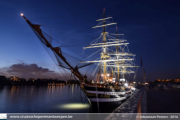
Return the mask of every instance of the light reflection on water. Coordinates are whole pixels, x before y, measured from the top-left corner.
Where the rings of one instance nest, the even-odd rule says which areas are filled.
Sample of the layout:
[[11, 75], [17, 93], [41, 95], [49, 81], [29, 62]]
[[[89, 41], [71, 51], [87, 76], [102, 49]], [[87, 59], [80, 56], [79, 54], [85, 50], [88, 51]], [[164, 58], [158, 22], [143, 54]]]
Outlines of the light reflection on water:
[[[72, 85], [70, 86], [66, 85], [62, 85], [60, 86], [5, 86], [0, 88], [0, 113], [79, 113], [77, 112], [84, 113], [88, 113], [89, 111], [89, 107], [88, 103], [83, 95], [84, 94], [80, 94], [80, 89], [78, 85]], [[86, 101], [85, 104], [80, 103], [83, 99], [83, 102]], [[82, 100], [81, 98], [82, 95]]]
[[65, 104], [58, 106], [59, 108], [68, 109], [82, 109], [89, 108], [89, 104], [73, 103], [69, 104]]

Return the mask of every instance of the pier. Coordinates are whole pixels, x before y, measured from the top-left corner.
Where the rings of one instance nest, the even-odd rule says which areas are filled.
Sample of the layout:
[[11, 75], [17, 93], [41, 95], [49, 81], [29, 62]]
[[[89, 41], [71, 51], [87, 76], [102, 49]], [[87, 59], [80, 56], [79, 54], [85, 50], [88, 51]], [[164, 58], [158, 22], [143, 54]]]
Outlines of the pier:
[[128, 117], [132, 115], [133, 115], [134, 118], [134, 114], [125, 114], [128, 113], [146, 113], [147, 111], [146, 95], [146, 88], [144, 85], [144, 87], [136, 91], [136, 93], [129, 98], [117, 108], [108, 116], [104, 119], [106, 120], [110, 120], [115, 119], [119, 117], [119, 114], [115, 114], [118, 113], [123, 113], [124, 115], [124, 117]]
[[141, 89], [136, 91], [136, 93], [129, 98], [116, 109], [111, 113], [145, 113], [146, 111], [146, 88], [144, 87], [142, 88]]
[[[130, 117], [130, 116], [135, 118], [132, 119], [136, 119], [135, 116], [135, 115], [139, 114], [138, 115], [146, 113], [179, 113], [180, 111], [179, 107], [180, 105], [180, 95], [179, 97], [180, 90], [179, 88], [175, 88], [173, 87], [161, 89], [157, 87], [156, 87], [149, 89], [148, 87], [144, 87], [139, 90], [133, 95], [129, 98], [117, 108], [109, 115], [105, 118], [105, 120], [109, 120], [118, 118], [119, 116], [119, 114], [115, 114], [118, 113], [122, 113], [121, 115], [125, 117], [124, 118]], [[129, 113], [131, 114], [126, 114]]]

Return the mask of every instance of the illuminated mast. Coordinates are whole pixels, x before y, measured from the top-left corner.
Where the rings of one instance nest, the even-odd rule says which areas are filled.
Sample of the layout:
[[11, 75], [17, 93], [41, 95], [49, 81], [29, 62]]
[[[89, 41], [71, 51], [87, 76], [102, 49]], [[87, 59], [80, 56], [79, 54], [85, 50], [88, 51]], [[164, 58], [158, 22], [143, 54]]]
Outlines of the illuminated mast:
[[[117, 70], [115, 71], [117, 74], [117, 79], [119, 83], [119, 80], [125, 80], [125, 74], [128, 74], [135, 73], [134, 67], [135, 68], [139, 67], [140, 66], [135, 66], [133, 62], [134, 59], [133, 59], [135, 56], [135, 54], [130, 53], [128, 48], [127, 45], [129, 43], [124, 43], [124, 45], [120, 46], [122, 45], [116, 45], [116, 50], [115, 52], [111, 52], [107, 54], [110, 55], [112, 57], [114, 55], [117, 61], [118, 62], [111, 63], [111, 67], [113, 67]], [[125, 36], [123, 35], [125, 34], [118, 34], [118, 31], [116, 26], [116, 34], [112, 34], [112, 35], [116, 35], [116, 39], [112, 39], [110, 40], [114, 40], [118, 42], [123, 43], [124, 41], [128, 41], [124, 39], [124, 36], [123, 39], [119, 39], [118, 36], [119, 35]], [[125, 49], [126, 47], [126, 51]], [[123, 76], [120, 76], [121, 75]]]
[[[103, 50], [101, 54], [101, 59], [105, 60], [111, 56], [107, 56], [107, 49], [105, 45], [103, 48]], [[104, 24], [103, 29], [103, 34], [102, 32], [103, 36], [103, 42], [106, 43], [106, 38], [105, 25], [105, 19], [103, 21], [103, 26]], [[106, 61], [104, 61], [104, 81], [108, 80], [106, 78]], [[105, 18], [105, 9], [104, 8], [103, 14], [103, 18]]]
[[[119, 82], [119, 62], [117, 60], [117, 64], [118, 74], [118, 79], [117, 79]], [[116, 28], [116, 38], [118, 42], [118, 35], [117, 26]], [[118, 55], [118, 48], [120, 47], [116, 46], [116, 52]], [[117, 54], [117, 58], [118, 60], [118, 56]]]
[[[103, 27], [103, 32], [102, 32], [100, 37], [102, 37], [102, 42], [96, 43], [92, 43], [86, 47], [83, 47], [83, 49], [94, 48], [101, 48], [101, 53], [100, 58], [99, 60], [89, 61], [84, 61], [80, 63], [98, 63], [99, 61], [100, 71], [102, 65], [102, 69], [103, 75], [102, 73], [103, 81], [107, 81], [107, 73], [109, 69], [107, 68], [110, 67], [111, 69], [111, 75], [113, 79], [113, 72], [115, 72], [117, 74], [116, 78], [118, 83], [120, 79], [120, 74], [122, 74], [124, 80], [125, 76], [125, 74], [134, 73], [136, 73], [132, 70], [126, 70], [126, 68], [138, 67], [131, 64], [130, 64], [134, 59], [130, 56], [135, 56], [134, 54], [127, 52], [124, 51], [121, 46], [126, 46], [130, 43], [126, 43], [124, 42], [128, 40], [123, 39], [125, 38], [119, 40], [118, 35], [125, 35], [123, 34], [118, 34], [117, 27], [116, 28], [116, 36], [115, 38], [111, 37], [107, 31], [106, 33], [106, 26], [117, 24], [118, 23], [107, 23], [106, 20], [113, 18], [111, 17], [106, 17], [105, 19], [105, 8], [103, 11], [103, 18], [101, 19], [96, 20], [96, 21], [100, 21], [101, 25], [95, 26], [91, 28], [94, 28]], [[112, 52], [108, 52], [109, 47], [114, 47], [116, 51]], [[97, 77], [97, 81], [99, 81], [99, 77]], [[117, 71], [114, 71], [115, 69]], [[99, 71], [98, 75], [100, 73]]]

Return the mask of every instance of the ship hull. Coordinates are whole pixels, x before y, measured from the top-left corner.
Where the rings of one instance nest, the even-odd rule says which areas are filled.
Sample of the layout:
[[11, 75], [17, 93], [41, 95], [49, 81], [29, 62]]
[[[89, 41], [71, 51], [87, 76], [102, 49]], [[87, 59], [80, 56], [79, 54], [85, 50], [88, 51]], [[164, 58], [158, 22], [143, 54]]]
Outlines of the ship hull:
[[91, 110], [92, 113], [98, 113], [96, 112], [105, 113], [110, 113], [114, 111], [117, 107], [127, 100], [127, 98], [128, 98], [132, 95], [132, 91], [129, 89], [121, 89], [107, 88], [103, 87], [87, 86], [83, 86], [84, 93], [85, 93], [89, 100], [90, 100], [92, 109]]
[[122, 101], [127, 99], [131, 94], [131, 91], [123, 89], [114, 89], [113, 87], [109, 88], [102, 87], [88, 86], [83, 86], [84, 90], [84, 91], [86, 95], [89, 99], [91, 102], [92, 103], [102, 102], [105, 103], [113, 103], [117, 102], [118, 103]]
[[91, 112], [94, 113], [111, 113], [112, 112], [126, 100], [121, 100], [121, 101], [107, 102], [91, 102]]

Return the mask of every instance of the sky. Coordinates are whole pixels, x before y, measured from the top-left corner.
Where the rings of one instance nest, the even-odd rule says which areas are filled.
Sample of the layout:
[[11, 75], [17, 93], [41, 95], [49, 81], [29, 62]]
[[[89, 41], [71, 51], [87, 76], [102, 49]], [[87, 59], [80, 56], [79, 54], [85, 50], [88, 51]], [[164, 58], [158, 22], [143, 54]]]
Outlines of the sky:
[[[128, 40], [130, 52], [136, 54], [136, 64], [141, 66], [141, 57], [142, 55], [143, 65], [146, 74], [147, 80], [156, 80], [157, 78], [164, 79], [180, 77], [180, 34], [180, 0], [136, 0], [138, 1], [130, 0], [20, 0], [16, 1], [12, 0], [0, 0], [0, 37], [0, 74], [8, 76], [14, 75], [27, 78], [32, 77], [38, 78], [39, 77], [62, 77], [61, 73], [36, 36], [26, 22], [20, 15], [20, 13], [24, 13], [25, 17], [29, 19], [33, 23], [42, 25], [41, 27], [46, 33], [50, 34], [56, 40], [52, 44], [59, 46], [61, 45], [68, 46], [72, 45], [71, 49], [75, 50], [76, 54], [72, 54], [82, 60], [83, 47], [86, 46], [95, 38], [91, 37], [102, 33], [102, 29], [92, 29], [92, 27], [98, 25], [96, 20], [102, 18], [103, 9], [105, 8], [107, 17], [113, 17], [113, 21], [117, 22], [118, 32], [125, 34], [124, 38]], [[143, 79], [143, 72], [141, 67], [139, 67], [136, 78], [138, 80]], [[115, 31], [115, 25], [114, 28], [107, 28], [107, 30]], [[72, 51], [65, 48], [64, 50], [68, 53]], [[72, 46], [75, 44], [83, 44], [78, 46]]]

